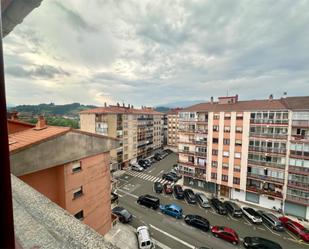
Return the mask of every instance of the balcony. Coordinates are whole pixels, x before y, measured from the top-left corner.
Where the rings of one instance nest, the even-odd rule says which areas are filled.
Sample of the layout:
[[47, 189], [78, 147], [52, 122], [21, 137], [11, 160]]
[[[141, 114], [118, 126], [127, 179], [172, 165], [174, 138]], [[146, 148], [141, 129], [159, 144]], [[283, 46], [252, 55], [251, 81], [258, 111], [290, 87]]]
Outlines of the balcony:
[[250, 119], [250, 123], [257, 124], [272, 124], [279, 125], [277, 124], [282, 125], [288, 125], [289, 120], [288, 122], [288, 120], [284, 120], [268, 119]]
[[285, 165], [283, 164], [279, 164], [271, 162], [257, 161], [248, 159], [248, 165], [253, 166], [264, 166], [274, 168], [281, 169], [285, 169]]
[[256, 179], [264, 181], [272, 182], [282, 184], [283, 186], [284, 182], [284, 179], [276, 178], [264, 175], [253, 174], [253, 173], [248, 172], [247, 174], [247, 178]]
[[195, 155], [195, 151], [192, 151], [179, 149], [178, 152], [179, 153], [193, 155]]
[[308, 190], [309, 188], [309, 183], [307, 183], [299, 182], [291, 180], [288, 180], [288, 187], [301, 189], [306, 190]]
[[184, 171], [179, 171], [179, 172], [181, 175], [197, 179], [206, 181], [206, 174], [204, 173], [196, 173], [198, 172], [192, 173]]
[[178, 142], [181, 143], [188, 144], [203, 145], [207, 145], [207, 141], [203, 140], [198, 140], [190, 139], [186, 141], [183, 140]]
[[200, 152], [196, 151], [195, 154], [196, 156], [203, 157], [207, 157], [207, 152]]
[[292, 166], [290, 165], [288, 169], [289, 174], [290, 173], [297, 174], [305, 175], [309, 176], [309, 168], [304, 167]]
[[251, 132], [249, 133], [250, 137], [266, 138], [282, 139], [286, 140], [288, 136], [287, 134], [283, 134], [267, 133], [261, 133]]
[[292, 123], [292, 127], [296, 127], [309, 128], [309, 120], [293, 120]]
[[279, 191], [275, 191], [262, 189], [257, 187], [258, 186], [251, 185], [247, 185], [246, 188], [246, 190], [251, 191], [256, 193], [270, 196], [278, 198], [281, 198], [282, 200], [283, 196], [282, 193]]
[[282, 148], [273, 148], [261, 147], [249, 146], [249, 151], [260, 152], [272, 153], [277, 154], [286, 154], [287, 150]]
[[302, 151], [290, 150], [290, 157], [293, 158], [305, 159], [308, 160], [309, 158], [309, 152], [305, 151]]
[[304, 204], [308, 206], [309, 204], [309, 199], [305, 197], [301, 197], [293, 195], [287, 194], [286, 195], [286, 200], [289, 201], [301, 204]]

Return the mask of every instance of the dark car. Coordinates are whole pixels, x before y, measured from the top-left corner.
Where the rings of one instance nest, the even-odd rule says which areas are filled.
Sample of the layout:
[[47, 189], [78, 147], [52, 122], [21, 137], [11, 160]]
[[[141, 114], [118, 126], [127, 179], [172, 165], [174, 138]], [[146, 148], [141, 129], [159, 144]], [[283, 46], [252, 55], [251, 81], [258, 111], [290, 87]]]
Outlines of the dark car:
[[174, 185], [173, 190], [174, 190], [174, 194], [177, 199], [183, 199], [184, 197], [184, 192], [181, 186], [179, 185]]
[[235, 245], [239, 243], [239, 238], [236, 232], [232, 229], [227, 227], [217, 226], [213, 226], [211, 229], [212, 234], [216, 237], [227, 241], [230, 242]]
[[169, 154], [172, 154], [173, 152], [173, 151], [169, 149], [165, 149], [164, 151]]
[[160, 204], [160, 199], [154, 196], [148, 195], [143, 195], [139, 197], [137, 201], [138, 204], [143, 205], [147, 207], [155, 209], [159, 208]]
[[166, 173], [162, 175], [162, 179], [164, 179], [168, 181], [175, 182], [179, 181], [178, 180], [178, 178], [174, 176], [175, 175], [168, 173]]
[[209, 231], [210, 227], [209, 221], [206, 219], [198, 215], [186, 215], [184, 219], [184, 220], [187, 224], [195, 227], [204, 231]]
[[261, 215], [261, 216], [264, 223], [268, 226], [274, 230], [279, 231], [284, 231], [284, 227], [280, 220], [273, 214], [271, 213], [260, 211], [257, 212]]
[[116, 207], [112, 209], [112, 213], [118, 216], [119, 221], [123, 223], [127, 223], [131, 221], [132, 219], [132, 214], [130, 214], [127, 210], [122, 207], [116, 206], [118, 207]]
[[212, 198], [211, 201], [211, 203], [216, 211], [218, 213], [222, 215], [226, 215], [227, 213], [227, 211], [225, 207], [221, 201], [217, 198]]
[[260, 248], [267, 249], [282, 249], [282, 247], [277, 243], [270, 240], [258, 237], [245, 237], [243, 241], [245, 248], [254, 249], [262, 249]]
[[155, 182], [154, 185], [154, 191], [157, 193], [162, 193], [163, 189], [163, 187], [162, 183], [158, 182]]
[[173, 189], [171, 185], [166, 183], [163, 185], [163, 190], [165, 194], [172, 194], [173, 193]]
[[162, 155], [160, 153], [156, 153], [154, 156], [155, 160], [159, 161], [163, 159]]
[[118, 203], [119, 196], [116, 194], [112, 192], [111, 193], [111, 203]]
[[148, 167], [152, 166], [151, 165], [150, 161], [147, 159], [141, 159], [138, 161], [144, 164]]
[[180, 179], [183, 177], [181, 175], [176, 173], [172, 171], [171, 171], [167, 174], [170, 174], [174, 176], [176, 178]]
[[238, 218], [242, 217], [242, 211], [240, 207], [235, 203], [230, 201], [226, 201], [225, 200], [224, 205], [229, 213], [234, 217], [238, 217]]
[[145, 162], [144, 160], [140, 160], [138, 161], [138, 165], [139, 165], [145, 169], [149, 167], [148, 166]]
[[196, 201], [197, 203], [196, 197], [194, 193], [191, 189], [185, 189], [184, 192], [184, 197], [186, 201], [190, 204], [196, 204]]

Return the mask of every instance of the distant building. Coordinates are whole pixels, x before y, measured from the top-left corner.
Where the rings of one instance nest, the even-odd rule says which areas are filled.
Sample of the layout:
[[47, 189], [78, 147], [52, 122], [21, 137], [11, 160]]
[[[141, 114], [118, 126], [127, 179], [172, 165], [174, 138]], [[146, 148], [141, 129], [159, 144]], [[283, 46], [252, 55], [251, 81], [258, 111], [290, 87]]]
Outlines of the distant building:
[[7, 123], [8, 125], [8, 134], [14, 133], [25, 130], [35, 127], [35, 126], [36, 125], [32, 124], [18, 120], [18, 117], [16, 112], [14, 113], [8, 113], [7, 117], [8, 117]]
[[40, 117], [36, 126], [16, 133], [9, 134], [9, 143], [11, 166], [11, 172], [32, 187], [66, 210], [101, 234], [107, 233], [111, 227], [112, 222], [111, 205], [111, 180], [109, 168], [110, 156], [109, 151], [118, 147], [118, 141], [115, 139], [66, 127], [47, 126], [44, 119]]
[[173, 108], [175, 109], [171, 109], [168, 113], [167, 111], [167, 121], [168, 125], [167, 132], [167, 145], [171, 147], [176, 148], [178, 147], [178, 113], [183, 109], [181, 108]]
[[154, 110], [149, 107], [143, 107], [140, 109], [135, 109], [131, 106], [119, 105], [113, 106], [108, 106], [87, 110], [80, 112], [80, 124], [81, 130], [109, 136], [120, 139], [120, 147], [111, 152], [112, 163], [111, 164], [111, 170], [121, 169], [128, 166], [131, 160], [144, 158], [152, 154], [156, 150], [162, 148], [162, 123], [161, 118], [163, 114]]
[[179, 161], [185, 184], [194, 186], [230, 198], [253, 203], [268, 208], [283, 208], [286, 213], [309, 219], [309, 97], [288, 97], [274, 100], [271, 94], [269, 99], [259, 100], [239, 101], [237, 96], [220, 97], [216, 103], [212, 98], [210, 102], [198, 104], [184, 109], [179, 112], [179, 139], [178, 143]]

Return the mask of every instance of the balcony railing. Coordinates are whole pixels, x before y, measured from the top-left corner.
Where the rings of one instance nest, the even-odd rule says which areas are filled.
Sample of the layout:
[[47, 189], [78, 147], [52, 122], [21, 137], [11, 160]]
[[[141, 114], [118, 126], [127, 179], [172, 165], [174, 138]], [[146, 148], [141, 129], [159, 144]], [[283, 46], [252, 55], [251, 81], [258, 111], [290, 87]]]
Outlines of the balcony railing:
[[258, 188], [257, 186], [247, 185], [246, 188], [248, 191], [252, 191], [257, 193], [271, 196], [279, 198], [283, 198], [283, 197], [282, 193], [278, 191], [274, 191], [262, 189]]
[[250, 119], [250, 123], [259, 124], [282, 124], [287, 125], [289, 121], [288, 120], [284, 120], [268, 119]]
[[258, 179], [264, 181], [268, 181], [282, 184], [284, 183], [284, 179], [271, 177], [266, 175], [261, 175], [255, 174], [248, 172], [247, 175], [248, 178]]
[[286, 154], [286, 151], [288, 150], [281, 148], [271, 148], [263, 147], [249, 146], [249, 151], [263, 152], [270, 153], [282, 154]]
[[285, 165], [283, 164], [279, 164], [271, 162], [258, 161], [252, 160], [249, 159], [248, 162], [248, 164], [255, 166], [255, 165], [260, 166], [265, 166], [274, 168], [285, 169]]
[[290, 165], [288, 170], [290, 174], [291, 173], [298, 174], [309, 175], [309, 168], [304, 167], [292, 166]]
[[305, 183], [291, 180], [288, 180], [288, 186], [294, 188], [292, 187], [299, 188], [307, 190], [309, 189], [309, 183]]
[[178, 142], [180, 143], [184, 143], [187, 144], [185, 143], [200, 145], [207, 145], [207, 141], [203, 140], [194, 140], [190, 139], [186, 141], [183, 140]]
[[286, 194], [286, 200], [302, 204], [309, 205], [309, 198], [296, 196], [294, 195]]
[[298, 127], [309, 128], [309, 120], [293, 120], [292, 122], [292, 126], [294, 127]]
[[179, 171], [180, 174], [184, 176], [190, 177], [202, 180], [206, 180], [206, 174], [204, 173], [200, 173], [194, 172], [196, 173], [192, 173], [185, 171]]
[[207, 152], [200, 152], [196, 151], [195, 154], [197, 156], [203, 157], [207, 157]]
[[287, 134], [283, 134], [267, 133], [262, 133], [250, 132], [250, 137], [256, 137], [267, 138], [282, 139], [287, 139], [288, 135]]
[[195, 154], [195, 151], [192, 151], [179, 149], [178, 152], [181, 153], [193, 155]]

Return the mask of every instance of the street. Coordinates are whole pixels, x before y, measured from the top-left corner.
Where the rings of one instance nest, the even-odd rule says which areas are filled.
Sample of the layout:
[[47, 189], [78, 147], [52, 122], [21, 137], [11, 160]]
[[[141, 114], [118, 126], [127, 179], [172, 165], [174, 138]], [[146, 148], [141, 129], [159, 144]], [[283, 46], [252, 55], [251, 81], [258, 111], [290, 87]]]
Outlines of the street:
[[211, 225], [220, 225], [229, 227], [233, 229], [238, 233], [240, 240], [247, 236], [257, 236], [272, 240], [280, 244], [283, 249], [305, 248], [309, 248], [308, 244], [300, 241], [290, 232], [276, 232], [264, 225], [253, 225], [244, 217], [239, 219], [229, 216], [222, 216], [216, 213], [212, 208], [208, 209], [204, 209], [197, 205], [191, 205], [182, 200], [175, 199], [173, 195], [157, 194], [153, 191], [153, 183], [161, 179], [162, 173], [170, 170], [173, 164], [177, 162], [177, 154], [171, 154], [159, 162], [157, 162], [145, 171], [141, 173], [128, 170], [128, 172], [119, 178], [119, 185], [116, 191], [119, 196], [119, 206], [122, 206], [132, 213], [134, 218], [130, 225], [136, 228], [141, 225], [146, 225], [150, 228], [151, 234], [157, 248], [180, 248], [193, 248], [205, 246], [212, 248], [228, 249], [231, 248], [244, 248], [242, 243], [236, 246], [215, 237], [209, 232], [204, 232], [189, 226], [182, 219], [178, 220], [172, 217], [164, 215], [158, 210], [154, 210], [141, 206], [136, 203], [138, 196], [145, 194], [150, 194], [159, 197], [162, 204], [166, 204], [175, 203], [182, 206], [184, 215], [189, 214], [197, 214], [208, 219]]

